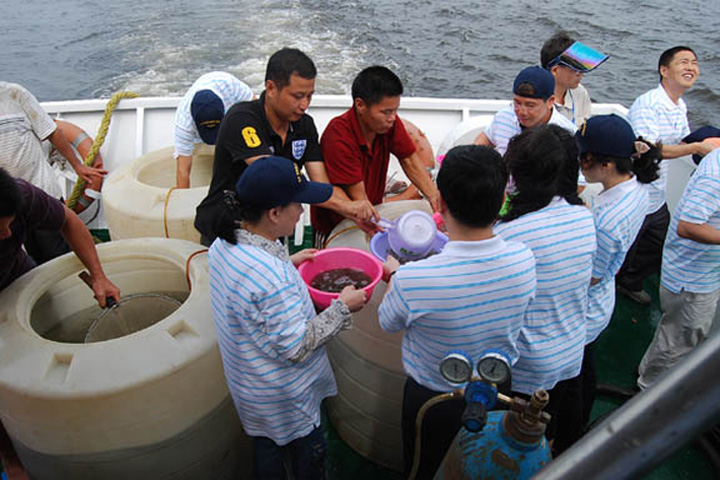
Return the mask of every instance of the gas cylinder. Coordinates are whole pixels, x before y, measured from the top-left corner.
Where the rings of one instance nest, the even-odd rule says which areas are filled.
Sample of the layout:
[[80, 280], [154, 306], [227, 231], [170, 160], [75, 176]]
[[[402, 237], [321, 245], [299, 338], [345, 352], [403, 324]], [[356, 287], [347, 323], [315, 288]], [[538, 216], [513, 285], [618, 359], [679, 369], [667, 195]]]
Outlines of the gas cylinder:
[[529, 402], [514, 398], [508, 411], [492, 411], [487, 414], [487, 422], [481, 431], [472, 432], [463, 427], [455, 438], [435, 476], [435, 480], [490, 479], [529, 479], [551, 460], [550, 448], [544, 434], [548, 415], [542, 411], [548, 400], [547, 392], [539, 391], [534, 394]]

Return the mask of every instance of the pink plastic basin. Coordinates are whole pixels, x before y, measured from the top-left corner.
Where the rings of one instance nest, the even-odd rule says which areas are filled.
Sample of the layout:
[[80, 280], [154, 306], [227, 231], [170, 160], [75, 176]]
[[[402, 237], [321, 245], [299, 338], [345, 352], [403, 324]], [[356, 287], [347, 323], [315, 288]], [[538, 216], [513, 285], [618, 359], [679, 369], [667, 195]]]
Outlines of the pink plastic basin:
[[303, 262], [298, 268], [299, 273], [307, 285], [311, 298], [318, 309], [325, 309], [330, 305], [333, 299], [338, 298], [339, 293], [327, 292], [313, 288], [309, 285], [317, 275], [330, 270], [342, 268], [350, 268], [360, 270], [369, 276], [371, 281], [364, 289], [369, 300], [375, 286], [382, 279], [383, 267], [380, 261], [374, 255], [359, 249], [344, 247], [337, 247], [319, 251], [315, 255], [314, 260]]

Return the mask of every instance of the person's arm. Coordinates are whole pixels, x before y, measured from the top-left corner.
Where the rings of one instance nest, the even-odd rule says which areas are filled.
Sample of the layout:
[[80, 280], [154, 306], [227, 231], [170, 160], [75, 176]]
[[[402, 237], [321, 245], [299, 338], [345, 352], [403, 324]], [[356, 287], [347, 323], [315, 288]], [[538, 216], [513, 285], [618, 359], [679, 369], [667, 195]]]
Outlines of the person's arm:
[[714, 138], [708, 138], [700, 142], [696, 142], [687, 144], [683, 143], [675, 145], [662, 145], [662, 155], [663, 159], [672, 159], [690, 155], [698, 155], [703, 157], [716, 148], [720, 147], [720, 138], [712, 137]]
[[378, 320], [381, 328], [388, 332], [395, 332], [403, 330], [409, 326], [410, 310], [399, 285], [397, 280], [390, 281], [394, 276], [395, 269], [392, 274], [384, 267], [384, 276], [388, 282], [388, 286], [386, 290], [385, 295], [378, 309]]
[[65, 220], [61, 229], [61, 233], [73, 251], [88, 270], [92, 279], [92, 287], [96, 299], [101, 308], [106, 306], [106, 297], [113, 297], [117, 302], [120, 298], [120, 290], [105, 275], [98, 257], [94, 242], [88, 229], [72, 210], [64, 206], [65, 216]]
[[716, 229], [707, 223], [700, 224], [696, 224], [681, 220], [678, 223], [677, 232], [680, 237], [695, 241], [699, 243], [708, 244], [720, 244], [720, 230]]
[[176, 159], [176, 188], [181, 188], [183, 189], [190, 188], [190, 176], [192, 165], [193, 156], [179, 155]]
[[490, 140], [486, 134], [485, 132], [482, 132], [475, 138], [474, 143], [476, 145], [487, 146], [491, 147], [495, 147], [495, 146]]
[[[364, 223], [379, 219], [379, 215], [376, 210], [366, 197], [363, 190], [363, 194], [364, 198], [350, 198], [346, 192], [338, 186], [334, 186], [332, 196], [327, 201], [316, 205], [334, 211], [359, 223]], [[311, 180], [317, 182], [326, 183], [330, 183], [325, 166], [323, 162], [314, 161], [305, 163], [305, 168]]]
[[433, 211], [438, 211], [439, 207], [438, 202], [438, 192], [431, 178], [428, 174], [420, 157], [416, 152], [410, 156], [399, 160], [401, 167], [412, 184], [416, 186], [424, 195], [429, 201]]
[[48, 139], [53, 145], [69, 162], [79, 177], [80, 177], [90, 184], [95, 179], [101, 178], [108, 173], [107, 171], [101, 168], [94, 168], [89, 166], [85, 166], [77, 157], [69, 141], [68, 141], [61, 128], [56, 128], [48, 138]]

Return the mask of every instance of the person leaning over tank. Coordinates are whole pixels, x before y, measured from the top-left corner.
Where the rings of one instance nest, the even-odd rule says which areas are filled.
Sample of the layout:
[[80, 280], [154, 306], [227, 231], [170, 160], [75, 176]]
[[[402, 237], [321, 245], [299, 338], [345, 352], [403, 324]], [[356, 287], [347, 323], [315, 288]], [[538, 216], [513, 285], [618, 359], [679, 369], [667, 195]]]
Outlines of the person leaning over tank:
[[[378, 312], [380, 326], [388, 332], [403, 331], [402, 354], [404, 370], [406, 374], [402, 411], [402, 430], [405, 473], [410, 473], [413, 461], [415, 442], [415, 422], [418, 411], [425, 402], [436, 395], [456, 389], [441, 376], [439, 368], [441, 360], [450, 350], [461, 349], [477, 362], [485, 349], [501, 351], [511, 365], [519, 358], [516, 344], [526, 310], [535, 293], [536, 282], [534, 258], [530, 249], [521, 243], [505, 240], [493, 233], [493, 226], [503, 203], [508, 174], [501, 156], [489, 147], [467, 145], [452, 148], [445, 157], [437, 178], [439, 192], [439, 209], [448, 231], [449, 241], [439, 254], [398, 267], [397, 261], [389, 260], [385, 266], [385, 278], [389, 285]], [[424, 418], [421, 442], [422, 448], [419, 478], [432, 478], [460, 427], [464, 400], [452, 400], [435, 406]], [[509, 394], [509, 382], [500, 390]]]
[[[554, 104], [557, 111], [578, 127], [591, 115], [591, 100], [588, 92], [580, 82], [585, 74], [596, 68], [598, 64], [594, 63], [589, 64], [576, 61], [570, 50], [573, 45], [578, 43], [565, 32], [558, 32], [544, 43], [541, 50], [541, 66], [550, 71], [555, 79]], [[608, 56], [600, 56], [603, 60]]]
[[14, 179], [10, 174], [0, 167], [0, 290], [4, 289], [16, 279], [33, 268], [35, 264], [34, 260], [22, 249], [28, 235], [35, 229], [42, 229], [59, 232], [88, 270], [92, 280], [92, 289], [99, 305], [104, 308], [107, 297], [113, 297], [116, 301], [120, 299], [120, 291], [105, 275], [97, 255], [93, 239], [86, 227], [73, 211], [40, 189], [21, 179]]
[[[343, 114], [331, 120], [322, 135], [321, 146], [329, 181], [340, 188], [353, 200], [369, 201], [374, 205], [382, 204], [386, 188], [386, 179], [391, 153], [397, 157], [403, 170], [412, 183], [420, 189], [429, 201], [433, 210], [437, 210], [437, 190], [424, 166], [415, 144], [397, 115], [404, 87], [397, 75], [384, 66], [371, 66], [361, 71], [355, 78], [352, 85], [353, 106]], [[330, 233], [333, 227], [342, 220], [342, 216], [319, 206], [312, 209], [312, 221], [314, 229], [322, 237]], [[372, 232], [376, 230], [373, 224], [360, 224], [362, 229]]]
[[[248, 165], [260, 158], [273, 155], [289, 159], [305, 170], [313, 181], [329, 183], [318, 140], [318, 135], [313, 119], [305, 113], [310, 103], [315, 87], [316, 68], [311, 59], [300, 50], [289, 48], [284, 48], [271, 55], [266, 68], [265, 90], [257, 100], [235, 104], [227, 113], [221, 123], [216, 146], [212, 178], [207, 197], [197, 207], [195, 226], [201, 234], [203, 243], [209, 245], [217, 235], [217, 231], [227, 228], [222, 223], [238, 221], [225, 210], [224, 191], [232, 192], [236, 182]], [[368, 221], [379, 216], [371, 203], [366, 200], [351, 201], [341, 188], [335, 187], [330, 198], [323, 202], [324, 206], [358, 222]]]
[[176, 111], [174, 123], [174, 157], [176, 161], [176, 188], [190, 188], [190, 175], [192, 167], [194, 145], [201, 142], [210, 145], [216, 144], [220, 124], [226, 113], [235, 103], [252, 100], [254, 96], [249, 86], [230, 73], [219, 71], [213, 71], [200, 76], [191, 86], [179, 103]]
[[222, 231], [209, 250], [209, 268], [212, 308], [227, 382], [245, 432], [254, 439], [254, 478], [284, 478], [283, 453], [290, 453], [294, 478], [324, 478], [325, 443], [319, 409], [323, 398], [337, 394], [335, 381], [323, 345], [351, 324], [351, 312], [362, 308], [367, 298], [365, 291], [346, 286], [327, 309], [317, 315], [306, 286], [296, 268], [303, 261], [312, 259], [315, 249], [304, 250], [290, 257], [278, 238], [291, 234], [303, 210], [301, 203], [312, 204], [326, 202], [333, 192], [332, 185], [307, 181], [295, 163], [280, 157], [266, 157], [251, 163], [237, 182], [235, 208], [241, 221], [241, 228]]

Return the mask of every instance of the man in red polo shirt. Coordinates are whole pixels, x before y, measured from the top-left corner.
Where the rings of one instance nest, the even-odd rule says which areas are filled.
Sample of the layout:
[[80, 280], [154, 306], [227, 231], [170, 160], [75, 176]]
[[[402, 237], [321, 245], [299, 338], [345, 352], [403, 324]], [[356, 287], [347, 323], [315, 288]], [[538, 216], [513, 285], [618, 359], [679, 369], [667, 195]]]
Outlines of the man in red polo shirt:
[[[416, 151], [415, 145], [397, 115], [403, 88], [401, 81], [393, 72], [381, 65], [365, 68], [355, 79], [352, 86], [353, 107], [343, 114], [331, 120], [324, 132], [321, 141], [322, 153], [330, 183], [342, 187], [352, 200], [368, 200], [374, 205], [382, 203], [385, 190], [386, 177], [391, 153], [397, 157], [403, 170], [409, 179], [429, 201], [433, 209], [437, 211], [437, 190]], [[336, 213], [320, 207], [312, 209], [312, 225], [320, 237], [326, 236], [343, 217]], [[374, 231], [374, 225], [359, 222], [360, 227], [367, 231]]]

